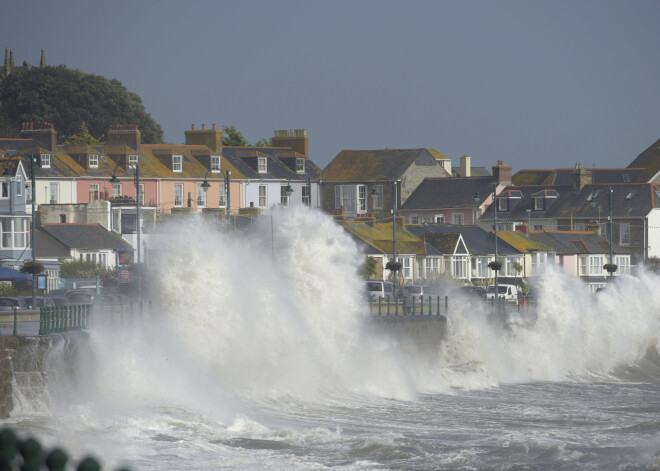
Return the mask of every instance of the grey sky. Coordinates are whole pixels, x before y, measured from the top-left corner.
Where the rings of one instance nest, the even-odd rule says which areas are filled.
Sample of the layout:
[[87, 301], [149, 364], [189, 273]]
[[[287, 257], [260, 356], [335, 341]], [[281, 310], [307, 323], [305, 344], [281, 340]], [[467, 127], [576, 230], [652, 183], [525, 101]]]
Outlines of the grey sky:
[[36, 65], [44, 47], [48, 65], [61, 65], [116, 79], [142, 97], [146, 110], [163, 126], [166, 141], [180, 143], [191, 124], [235, 125], [251, 143], [271, 135], [274, 129], [306, 128], [308, 132], [311, 158], [323, 168], [341, 149], [434, 148], [457, 161], [461, 154], [470, 154], [474, 165], [490, 167], [500, 160], [519, 168], [571, 167], [579, 161], [583, 166], [624, 167], [660, 136], [660, 62], [658, 58], [660, 10], [659, 1], [558, 0], [548, 1], [388, 1], [362, 0], [336, 1], [288, 0], [266, 1], [173, 0], [96, 2], [87, 0], [0, 0], [0, 47], [13, 49], [16, 64], [26, 60]]

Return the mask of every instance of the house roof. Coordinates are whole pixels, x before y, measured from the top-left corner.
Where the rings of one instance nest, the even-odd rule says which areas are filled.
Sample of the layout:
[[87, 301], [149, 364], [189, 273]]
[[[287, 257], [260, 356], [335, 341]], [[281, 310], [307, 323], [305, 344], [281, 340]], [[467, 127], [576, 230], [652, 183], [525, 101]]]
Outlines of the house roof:
[[[573, 185], [575, 174], [575, 168], [559, 168], [557, 169], [524, 169], [517, 172], [512, 178], [512, 184], [517, 185]], [[639, 179], [645, 171], [641, 168], [591, 168], [587, 170], [592, 174], [592, 184], [636, 183], [646, 182]]]
[[448, 173], [442, 168], [434, 156], [434, 151], [423, 148], [417, 149], [395, 149], [373, 150], [342, 150], [323, 170], [323, 180], [328, 181], [375, 181], [379, 179], [396, 179], [401, 177], [412, 164], [433, 166], [435, 171], [444, 172], [448, 178]]
[[644, 170], [638, 179], [640, 181], [649, 182], [660, 170], [660, 140], [657, 140], [641, 153], [629, 164], [628, 168], [642, 168]]
[[[321, 169], [312, 161], [295, 152], [288, 148], [276, 147], [223, 147], [223, 155], [231, 165], [247, 179], [260, 179], [305, 180], [309, 174], [310, 179], [318, 180], [321, 174]], [[258, 168], [258, 157], [263, 157], [267, 159], [267, 173], [259, 173]], [[296, 173], [296, 158], [304, 158], [305, 162], [305, 173]]]
[[458, 177], [456, 178], [427, 178], [416, 188], [401, 207], [401, 210], [427, 210], [470, 207], [475, 208], [477, 205], [474, 200], [475, 193], [480, 193], [480, 204], [492, 191], [492, 185], [496, 182], [490, 177], [472, 177], [466, 178]]
[[69, 248], [48, 233], [38, 228], [35, 232], [35, 242], [37, 259], [67, 259], [71, 257], [71, 253]]
[[[370, 224], [362, 222], [348, 222], [343, 225], [344, 229], [355, 237], [363, 242], [373, 249], [373, 253], [387, 254], [393, 252], [392, 227], [392, 223], [382, 223]], [[397, 254], [422, 254], [426, 251], [422, 240], [406, 230], [397, 226], [396, 232], [397, 246]]]
[[45, 224], [41, 226], [41, 230], [55, 239], [69, 249], [90, 250], [133, 250], [132, 246], [118, 235], [108, 231], [99, 224], [62, 223], [64, 224]]
[[551, 248], [543, 244], [539, 241], [534, 240], [517, 231], [498, 231], [498, 238], [502, 240], [522, 253], [535, 252], [539, 251], [544, 252], [548, 252], [552, 251]]
[[[465, 225], [435, 224], [427, 224], [419, 225], [407, 224], [406, 230], [420, 238], [423, 238], [424, 234], [460, 233], [467, 248], [470, 254], [475, 255], [483, 255], [494, 254], [494, 233], [488, 232], [477, 226]], [[518, 250], [507, 243], [498, 243], [498, 254], [507, 255], [519, 254]]]
[[[550, 248], [558, 254], [563, 254], [567, 255], [574, 254], [604, 254], [609, 252], [609, 243], [606, 238], [593, 232], [548, 231], [530, 232], [529, 238]], [[629, 249], [624, 249], [614, 244], [612, 248], [616, 254], [626, 253], [630, 253]]]
[[[490, 172], [487, 167], [470, 167], [470, 178], [481, 177], [485, 177], [492, 176]], [[452, 167], [452, 173], [460, 177], [464, 177], [460, 167]]]

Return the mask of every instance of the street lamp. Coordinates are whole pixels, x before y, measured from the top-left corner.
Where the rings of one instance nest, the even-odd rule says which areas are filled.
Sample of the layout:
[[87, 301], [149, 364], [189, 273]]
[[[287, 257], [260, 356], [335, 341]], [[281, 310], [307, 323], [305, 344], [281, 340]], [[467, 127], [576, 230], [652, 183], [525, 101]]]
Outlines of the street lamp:
[[[133, 176], [135, 188], [136, 200], [136, 218], [137, 254], [137, 264], [139, 265], [141, 258], [141, 213], [140, 190], [140, 167], [138, 162], [132, 164], [134, 167], [134, 176]], [[137, 272], [138, 302], [142, 304], [142, 286], [141, 273]], [[117, 185], [119, 181], [115, 173], [119, 163], [118, 163], [113, 171], [112, 178], [108, 181], [113, 185]]]
[[610, 278], [614, 276], [614, 272], [616, 272], [618, 267], [613, 262], [613, 254], [612, 250], [613, 240], [613, 213], [612, 198], [613, 192], [612, 187], [608, 188], [609, 198], [609, 222], [610, 230], [609, 253], [609, 263], [604, 265], [605, 270], [610, 274]]
[[[385, 268], [393, 272], [394, 276], [393, 290], [395, 301], [397, 297], [396, 287], [397, 289], [397, 273], [401, 268], [401, 264], [397, 260], [396, 230], [397, 206], [397, 180], [379, 179], [376, 181], [384, 181], [390, 183], [392, 187], [393, 203], [392, 237], [393, 245], [393, 259], [387, 263]], [[375, 187], [372, 190], [371, 195], [375, 202], [376, 199], [379, 195]]]
[[[493, 198], [492, 203], [494, 207], [494, 255], [495, 259], [487, 265], [495, 272], [495, 298], [499, 303], [499, 271], [501, 268], [501, 262], [498, 261], [498, 223], [497, 219], [498, 215], [498, 210], [496, 196], [497, 184], [494, 184], [492, 188], [492, 194]], [[474, 201], [478, 204], [480, 200], [480, 195], [477, 191], [474, 195]]]
[[[224, 176], [225, 182], [226, 199], [227, 211], [227, 218], [229, 221], [230, 212], [231, 208], [230, 203], [230, 178], [231, 172], [228, 170], [224, 171], [220, 169], [216, 169]], [[203, 183], [201, 184], [202, 188], [205, 193], [208, 191], [211, 186], [206, 178], [209, 172], [208, 170], [205, 174]]]

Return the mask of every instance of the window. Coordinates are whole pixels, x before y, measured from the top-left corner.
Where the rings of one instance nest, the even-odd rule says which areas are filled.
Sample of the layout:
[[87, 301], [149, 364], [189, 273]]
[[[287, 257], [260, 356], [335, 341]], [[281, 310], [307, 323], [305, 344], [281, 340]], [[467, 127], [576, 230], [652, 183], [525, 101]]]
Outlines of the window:
[[299, 173], [305, 173], [305, 159], [303, 158], [296, 158], [296, 172]]
[[22, 196], [23, 186], [24, 186], [22, 177], [21, 175], [17, 175], [16, 178], [16, 195], [18, 196]]
[[586, 224], [584, 223], [575, 223], [574, 226], [574, 231], [582, 232], [586, 230]]
[[10, 181], [2, 181], [1, 193], [0, 198], [4, 199], [8, 199], [10, 195]]
[[508, 209], [508, 202], [507, 198], [505, 198], [501, 197], [497, 199], [498, 203], [498, 211], [507, 211]]
[[183, 205], [183, 184], [181, 183], [177, 183], [174, 188], [175, 192], [174, 197], [174, 206], [177, 207], [182, 207]]
[[367, 208], [366, 195], [366, 186], [364, 185], [358, 185], [358, 204], [357, 211], [359, 214], [364, 213], [366, 213]]
[[51, 166], [51, 154], [41, 154], [40, 157], [41, 164], [41, 168], [50, 168]]
[[463, 225], [464, 223], [464, 215], [461, 213], [457, 213], [452, 215], [452, 224], [459, 225]]
[[259, 185], [259, 207], [264, 208], [266, 207], [267, 203], [267, 186], [265, 185]]
[[16, 218], [14, 220], [14, 248], [22, 248], [26, 247], [26, 236], [27, 228], [28, 224], [26, 219]]
[[426, 258], [426, 278], [431, 279], [437, 276], [439, 273], [440, 260], [437, 258]]
[[99, 194], [100, 192], [100, 187], [98, 183], [93, 183], [91, 184], [90, 185], [90, 193], [89, 197], [90, 201], [100, 200]]
[[61, 214], [59, 215], [60, 221], [60, 223], [64, 223], [68, 222], [66, 220], [66, 214]]
[[621, 223], [619, 227], [620, 227], [620, 245], [630, 245], [630, 224], [628, 223]]
[[89, 154], [88, 157], [88, 167], [91, 168], [98, 168], [99, 158], [98, 154]]
[[412, 277], [412, 267], [411, 258], [407, 257], [403, 258], [399, 258], [398, 260], [402, 265], [402, 276], [406, 279], [411, 279]]
[[453, 256], [452, 259], [453, 276], [456, 278], [467, 278], [467, 256]]
[[182, 155], [173, 155], [172, 158], [172, 171], [175, 172], [182, 172]]
[[354, 185], [335, 185], [335, 209], [340, 209], [343, 207], [345, 211], [351, 213], [356, 212], [357, 208], [357, 195], [356, 197], [357, 187]]
[[138, 163], [138, 155], [128, 155], [128, 161], [127, 159], [128, 168], [132, 168], [131, 169], [136, 167]]
[[113, 197], [118, 197], [122, 196], [122, 188], [121, 183], [115, 183], [117, 184], [112, 184], [113, 192]]
[[258, 173], [267, 173], [267, 161], [266, 157], [258, 157]]
[[579, 272], [580, 276], [588, 276], [588, 258], [589, 257], [585, 256], [584, 257], [580, 257], [580, 263]]
[[2, 219], [0, 223], [1, 239], [2, 248], [26, 249], [27, 245], [26, 244], [29, 239], [29, 224], [27, 218], [13, 218], [7, 217]]
[[490, 276], [490, 269], [488, 266], [489, 259], [485, 257], [480, 257], [472, 260], [476, 261], [475, 262], [475, 277], [482, 278], [486, 278]]
[[534, 199], [534, 210], [543, 210], [543, 198], [539, 197], [535, 198]]
[[413, 224], [419, 224], [419, 217], [416, 215], [411, 215], [410, 218], [410, 223]]
[[221, 169], [221, 157], [217, 155], [212, 155], [211, 158], [211, 171], [214, 173], [219, 173]]
[[622, 256], [614, 256], [614, 262], [618, 267], [616, 274], [620, 274], [621, 275], [626, 274], [630, 274], [630, 256], [626, 255]]
[[383, 209], [383, 185], [374, 185], [374, 189], [375, 195], [373, 198], [373, 208], [376, 209]]
[[534, 224], [533, 226], [533, 230], [536, 231], [542, 231], [543, 229], [543, 224]]
[[437, 214], [439, 215], [435, 215], [435, 223], [440, 224], [444, 224], [445, 222], [445, 215], [443, 214]]
[[50, 185], [50, 204], [58, 204], [59, 202], [59, 183], [55, 182], [51, 182]]
[[12, 222], [11, 218], [2, 218], [1, 229], [2, 227], [2, 248], [12, 248], [12, 239], [13, 241], [12, 232]]
[[286, 186], [281, 186], [280, 189], [280, 201], [283, 206], [288, 206], [289, 204], [289, 197], [286, 192], [286, 189], [288, 185]]
[[197, 184], [197, 206], [200, 207], [206, 207], [206, 193], [203, 188], [201, 184]]
[[26, 204], [31, 204], [32, 202], [32, 186], [31, 181], [27, 181], [26, 184]]
[[227, 205], [227, 198], [226, 187], [224, 184], [220, 184], [219, 187], [219, 207], [226, 207]]
[[589, 275], [594, 276], [603, 275], [604, 256], [589, 256]]
[[142, 206], [144, 206], [144, 184], [140, 183], [138, 188], [139, 194], [139, 204]]
[[310, 188], [306, 183], [302, 188], [302, 201], [304, 205], [310, 206], [310, 193], [309, 195]]

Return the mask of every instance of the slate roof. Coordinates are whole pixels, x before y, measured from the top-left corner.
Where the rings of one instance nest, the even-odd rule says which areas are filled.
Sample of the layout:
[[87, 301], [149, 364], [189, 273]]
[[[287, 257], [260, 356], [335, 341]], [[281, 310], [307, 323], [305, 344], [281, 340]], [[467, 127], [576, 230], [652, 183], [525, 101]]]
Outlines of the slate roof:
[[[416, 225], [408, 224], [406, 230], [420, 238], [423, 238], [424, 234], [449, 234], [460, 233], [470, 254], [475, 255], [485, 255], [494, 254], [494, 233], [488, 232], [477, 226], [469, 225], [429, 224]], [[505, 255], [513, 255], [521, 253], [504, 241], [498, 240], [498, 254]]]
[[69, 249], [96, 250], [108, 249], [111, 250], [133, 250], [132, 246], [118, 235], [104, 229], [101, 225], [97, 224], [62, 223], [64, 224], [45, 224], [41, 226], [41, 230], [48, 235], [52, 237]]
[[[551, 248], [545, 245], [540, 242], [527, 237], [519, 231], [498, 231], [498, 238], [507, 243], [521, 253], [538, 252], [552, 252]], [[499, 250], [499, 243], [498, 248]]]
[[373, 150], [342, 150], [323, 170], [323, 177], [324, 181], [346, 182], [351, 181], [375, 181], [379, 179], [393, 179], [400, 178], [412, 164], [416, 162], [438, 167], [433, 169], [445, 173], [449, 177], [448, 173], [439, 165], [434, 157], [437, 151], [420, 148], [418, 149], [395, 149]]
[[[267, 147], [223, 147], [222, 153], [224, 157], [244, 178], [251, 179], [262, 179], [305, 180], [308, 174], [311, 180], [318, 180], [321, 175], [321, 170], [314, 162], [305, 157], [305, 173], [296, 173], [296, 159], [304, 156], [294, 152], [289, 148]], [[258, 173], [258, 157], [267, 157], [267, 173]], [[232, 178], [235, 176], [232, 171]]]
[[640, 168], [645, 169], [638, 179], [639, 181], [649, 182], [660, 170], [660, 140], [657, 140], [641, 153], [629, 164], [628, 168]]
[[[392, 229], [392, 223], [377, 223], [372, 225], [364, 222], [348, 222], [342, 226], [345, 230], [353, 236], [374, 249], [372, 253], [385, 254], [393, 252]], [[406, 230], [397, 227], [396, 233], [397, 243], [397, 254], [424, 254], [425, 250], [423, 241]]]
[[[558, 169], [523, 169], [516, 173], [512, 178], [512, 185], [572, 185], [574, 180], [575, 169], [571, 168], [560, 168]], [[646, 180], [639, 180], [645, 170], [641, 168], [593, 168], [588, 169], [592, 174], [592, 184], [642, 183]]]
[[489, 196], [492, 191], [492, 187], [496, 182], [490, 177], [471, 177], [465, 178], [457, 177], [455, 178], [427, 178], [416, 188], [401, 207], [400, 210], [432, 210], [439, 209], [477, 207], [474, 199], [475, 192], [480, 194], [480, 203]]
[[[487, 167], [471, 167], [470, 174], [472, 175], [468, 178], [483, 177], [492, 176], [491, 172], [489, 171]], [[458, 176], [463, 177], [460, 167], [452, 167], [453, 174]]]
[[70, 249], [49, 234], [38, 228], [35, 232], [35, 242], [37, 259], [67, 259], [71, 257]]
[[[609, 253], [609, 243], [605, 237], [591, 232], [548, 231], [530, 232], [529, 238], [548, 247], [558, 254], [604, 254]], [[615, 254], [630, 253], [630, 251], [614, 245], [612, 248]]]

